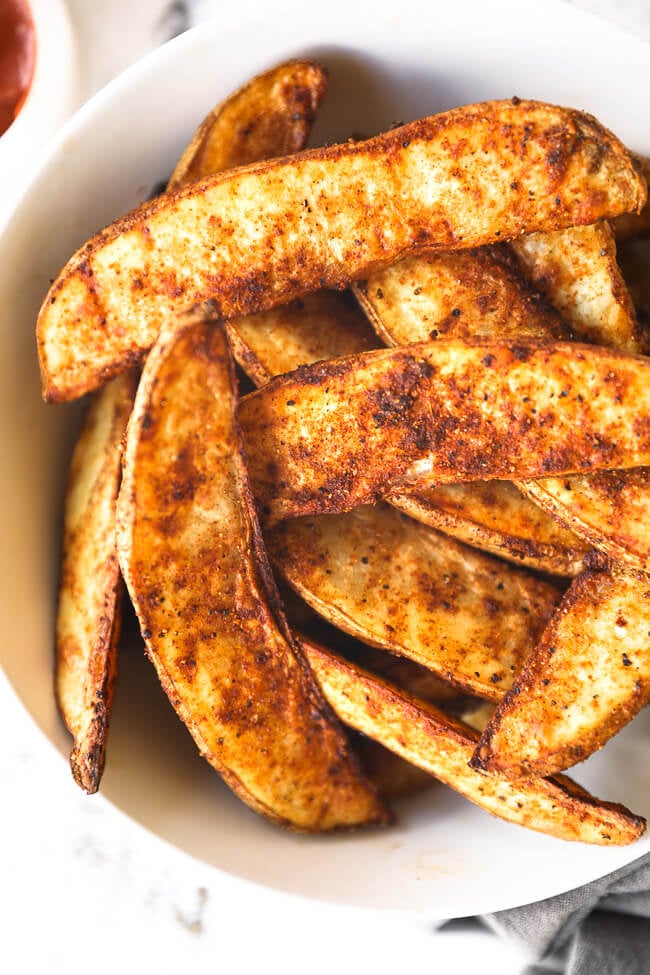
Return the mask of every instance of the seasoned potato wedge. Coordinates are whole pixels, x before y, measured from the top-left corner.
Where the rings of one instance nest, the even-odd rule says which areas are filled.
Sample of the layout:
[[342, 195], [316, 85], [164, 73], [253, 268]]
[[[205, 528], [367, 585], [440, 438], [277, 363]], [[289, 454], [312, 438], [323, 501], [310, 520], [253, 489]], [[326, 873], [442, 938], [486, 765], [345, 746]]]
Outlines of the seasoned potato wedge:
[[55, 689], [60, 712], [74, 740], [70, 763], [75, 781], [89, 794], [97, 791], [104, 767], [106, 743], [117, 667], [116, 643], [119, 635], [120, 605], [122, 587], [115, 545], [115, 509], [121, 474], [122, 441], [135, 395], [137, 375], [130, 371], [112, 381], [94, 395], [88, 405], [70, 465], [64, 513], [62, 560], [56, 626], [56, 660]]
[[200, 749], [237, 795], [255, 810], [280, 824], [301, 830], [331, 830], [387, 821], [388, 815], [356, 763], [342, 730], [320, 694], [282, 613], [254, 513], [235, 415], [235, 382], [226, 338], [222, 328], [189, 314], [183, 322], [170, 322], [147, 359], [128, 430], [123, 481], [118, 504], [118, 549], [121, 568], [139, 620], [148, 655], [171, 702]]
[[507, 481], [494, 480], [444, 485], [415, 492], [401, 491], [391, 492], [387, 497], [390, 503], [412, 517], [471, 545], [516, 563], [561, 576], [575, 576], [582, 570], [584, 558], [591, 549], [588, 543], [523, 495], [515, 485]]
[[605, 222], [588, 226], [574, 227], [552, 233], [540, 233], [524, 236], [508, 245], [515, 254], [530, 281], [560, 313], [578, 340], [617, 349], [630, 354], [644, 353], [643, 338], [628, 290], [616, 260], [616, 246], [611, 227]]
[[354, 286], [354, 292], [376, 330], [388, 345], [403, 345], [442, 337], [469, 338], [480, 336], [503, 339], [536, 338], [571, 338], [570, 332], [558, 313], [531, 288], [504, 251], [498, 248], [485, 247], [480, 249], [413, 255], [379, 270]]
[[285, 579], [312, 608], [341, 629], [370, 644], [415, 661], [464, 690], [487, 699], [501, 700], [544, 628], [561, 594], [554, 586], [467, 547], [404, 516], [386, 505], [359, 507], [345, 514], [295, 519], [282, 523], [265, 534], [271, 560]]
[[261, 386], [275, 376], [316, 361], [367, 351], [377, 347], [379, 343], [372, 329], [361, 313], [337, 292], [322, 290], [283, 306], [253, 315], [236, 318], [225, 324], [235, 359], [255, 384]]
[[549, 624], [541, 640], [487, 726], [473, 760], [473, 767], [501, 771], [512, 777], [540, 774], [545, 775], [565, 769], [589, 756], [632, 719], [650, 699], [650, 577], [644, 575], [589, 571], [575, 579]]
[[603, 552], [613, 560], [627, 564], [632, 569], [650, 571], [650, 469], [644, 468], [623, 471], [603, 471], [587, 475], [571, 475], [524, 482], [519, 485], [530, 499], [566, 524], [595, 548]]
[[267, 524], [305, 514], [339, 512], [376, 499], [408, 484], [418, 488], [436, 483], [497, 478], [528, 477], [571, 471], [639, 466], [650, 461], [650, 360], [574, 343], [541, 345], [531, 342], [508, 345], [476, 339], [471, 342], [444, 340], [370, 352], [311, 365], [279, 378], [241, 400], [240, 415], [255, 496]]
[[295, 59], [285, 62], [252, 79], [212, 111], [203, 121], [176, 166], [168, 184], [168, 189], [172, 190], [209, 175], [277, 156], [291, 155], [304, 149], [327, 86], [327, 77], [322, 67], [312, 61]]
[[148, 350], [168, 315], [210, 298], [223, 318], [264, 310], [323, 287], [338, 287], [387, 264], [411, 250], [467, 248], [532, 232], [586, 223], [643, 207], [647, 188], [626, 148], [591, 117], [576, 111], [516, 99], [465, 107], [403, 126], [364, 142], [331, 146], [213, 176], [150, 201], [112, 224], [80, 249], [55, 280], [38, 315], [37, 335], [44, 397], [52, 401], [77, 397], [121, 370]]
[[620, 805], [596, 799], [564, 775], [552, 779], [534, 778], [512, 781], [502, 774], [489, 774], [472, 769], [468, 765], [478, 739], [478, 733], [435, 708], [404, 693], [313, 643], [303, 642], [305, 652], [324, 693], [343, 722], [384, 745], [431, 774], [495, 816], [562, 839], [605, 845], [622, 845], [631, 843], [642, 835], [646, 826], [645, 820]]

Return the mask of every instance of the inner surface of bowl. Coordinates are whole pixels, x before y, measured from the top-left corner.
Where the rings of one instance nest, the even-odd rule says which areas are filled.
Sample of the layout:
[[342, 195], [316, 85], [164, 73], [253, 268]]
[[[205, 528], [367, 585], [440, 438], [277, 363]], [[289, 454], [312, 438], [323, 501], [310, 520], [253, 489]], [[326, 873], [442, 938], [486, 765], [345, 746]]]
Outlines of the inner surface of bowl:
[[[213, 105], [253, 75], [290, 55], [317, 56], [330, 70], [330, 87], [312, 142], [346, 139], [351, 133], [373, 134], [395, 123], [473, 101], [519, 95], [571, 105], [591, 111], [635, 149], [650, 154], [650, 123], [646, 92], [650, 84], [650, 60], [645, 44], [562, 4], [545, 5], [544, 19], [533, 25], [512, 0], [489, 4], [460, 0], [444, 9], [410, 0], [395, 4], [333, 0], [313, 13], [298, 3], [276, 4], [270, 10], [249, 2], [169, 44], [121, 77], [79, 112], [40, 169], [0, 242], [1, 382], [5, 454], [1, 479], [3, 612], [1, 616], [0, 661], [15, 689], [46, 736], [67, 756], [71, 744], [56, 712], [52, 691], [52, 642], [61, 494], [78, 407], [46, 407], [41, 403], [34, 339], [35, 316], [51, 279], [76, 248], [103, 225], [144, 199], [169, 173], [198, 122]], [[628, 849], [598, 849], [556, 841], [497, 821], [440, 786], [398, 807], [399, 825], [387, 830], [324, 838], [287, 835], [256, 817], [231, 795], [197, 752], [157, 684], [153, 670], [137, 650], [124, 654], [102, 792], [109, 801], [168, 841], [220, 869], [282, 890], [343, 903], [415, 911], [433, 917], [492, 911], [549, 896], [617, 868], [650, 848], [646, 840]], [[596, 793], [650, 817], [649, 714], [644, 714], [579, 770], [575, 776]], [[504, 857], [518, 868], [504, 872]]]

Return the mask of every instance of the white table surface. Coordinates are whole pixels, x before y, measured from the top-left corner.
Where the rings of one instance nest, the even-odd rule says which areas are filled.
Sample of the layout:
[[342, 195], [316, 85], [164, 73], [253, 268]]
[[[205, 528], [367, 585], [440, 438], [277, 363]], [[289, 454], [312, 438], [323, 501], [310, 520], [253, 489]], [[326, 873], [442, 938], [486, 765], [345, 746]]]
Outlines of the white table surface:
[[[159, 975], [206, 966], [208, 971], [331, 972], [395, 973], [409, 970], [516, 975], [525, 967], [525, 955], [485, 931], [434, 931], [431, 925], [384, 914], [360, 913], [294, 899], [231, 879], [160, 842], [97, 796], [88, 799], [74, 785], [64, 762], [40, 734], [0, 673], [0, 971], [18, 975], [42, 971], [70, 974], [147, 971]], [[121, 70], [190, 22], [207, 18], [226, 0], [195, 0], [185, 4], [161, 0], [67, 0], [81, 55], [79, 100], [84, 100]], [[650, 4], [645, 0], [577, 0], [576, 4], [610, 18], [650, 40]]]

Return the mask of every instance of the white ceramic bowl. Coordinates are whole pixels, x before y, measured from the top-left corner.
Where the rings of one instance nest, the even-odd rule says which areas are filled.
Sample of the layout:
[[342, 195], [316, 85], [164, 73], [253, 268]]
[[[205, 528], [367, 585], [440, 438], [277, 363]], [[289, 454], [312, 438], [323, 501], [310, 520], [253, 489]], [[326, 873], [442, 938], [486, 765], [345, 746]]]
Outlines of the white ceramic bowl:
[[[594, 112], [634, 148], [650, 154], [650, 49], [625, 33], [559, 3], [525, 7], [517, 0], [459, 0], [443, 6], [416, 1], [332, 0], [318, 8], [294, 1], [265, 6], [245, 2], [155, 53], [120, 77], [82, 109], [67, 126], [34, 180], [0, 243], [1, 376], [3, 440], [2, 505], [0, 660], [15, 690], [47, 737], [66, 758], [70, 743], [56, 713], [51, 689], [53, 624], [60, 496], [75, 408], [41, 405], [33, 333], [36, 314], [49, 280], [77, 246], [102, 225], [143, 199], [157, 182], [166, 177], [195, 126], [210, 107], [247, 78], [288, 55], [315, 54], [331, 69], [331, 87], [314, 140], [344, 138], [352, 131], [371, 133], [393, 123], [472, 101], [518, 94], [583, 107]], [[389, 830], [326, 838], [299, 837], [283, 833], [250, 813], [202, 760], [159, 689], [150, 665], [133, 652], [124, 656], [102, 794], [106, 799], [161, 837], [214, 867], [268, 886], [334, 902], [418, 912], [433, 918], [492, 911], [550, 896], [615, 869], [650, 849], [647, 839], [628, 849], [602, 849], [564, 843], [497, 821], [442, 787], [399, 805], [399, 825]], [[650, 816], [649, 714], [645, 713], [575, 774], [594, 791]]]

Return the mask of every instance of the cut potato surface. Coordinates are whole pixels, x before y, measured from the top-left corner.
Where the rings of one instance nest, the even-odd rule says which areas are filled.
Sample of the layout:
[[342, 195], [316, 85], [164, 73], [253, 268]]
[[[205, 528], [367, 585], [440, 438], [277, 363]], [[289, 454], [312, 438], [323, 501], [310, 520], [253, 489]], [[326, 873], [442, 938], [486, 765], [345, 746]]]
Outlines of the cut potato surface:
[[475, 767], [497, 769], [509, 775], [548, 774], [565, 769], [589, 756], [624, 726], [650, 699], [650, 577], [644, 575], [589, 571], [574, 580], [536, 648], [486, 728], [474, 760]]
[[345, 514], [296, 519], [285, 522], [265, 534], [271, 559], [286, 580], [311, 607], [339, 628], [368, 643], [407, 657], [470, 693], [487, 699], [500, 700], [541, 634], [561, 594], [554, 586], [461, 544], [398, 513], [386, 505], [359, 507]]

